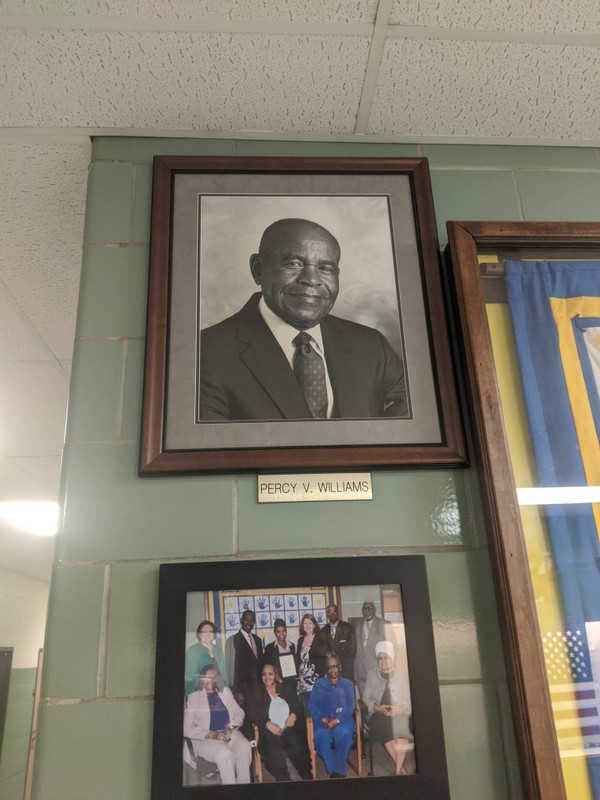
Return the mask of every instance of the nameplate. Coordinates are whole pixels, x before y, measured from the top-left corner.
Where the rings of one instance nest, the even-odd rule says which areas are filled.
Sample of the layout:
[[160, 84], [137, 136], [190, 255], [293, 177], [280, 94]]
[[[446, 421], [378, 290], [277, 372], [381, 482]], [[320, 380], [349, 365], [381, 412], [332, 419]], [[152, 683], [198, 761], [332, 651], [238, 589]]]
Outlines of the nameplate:
[[258, 503], [268, 503], [355, 500], [372, 500], [372, 482], [370, 473], [325, 473], [321, 474], [264, 475], [258, 475]]

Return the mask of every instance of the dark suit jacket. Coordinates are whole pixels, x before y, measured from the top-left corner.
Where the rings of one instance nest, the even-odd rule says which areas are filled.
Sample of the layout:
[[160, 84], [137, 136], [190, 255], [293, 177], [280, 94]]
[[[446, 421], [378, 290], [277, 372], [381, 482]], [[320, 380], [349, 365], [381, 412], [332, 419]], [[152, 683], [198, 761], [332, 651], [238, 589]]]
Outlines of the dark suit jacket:
[[[202, 331], [200, 349], [200, 417], [206, 419], [258, 420], [283, 419], [311, 419], [311, 414], [295, 375], [282, 350], [258, 311], [261, 294], [256, 292], [238, 313], [223, 321]], [[335, 416], [349, 418], [404, 416], [408, 413], [403, 364], [383, 335], [374, 329], [329, 315], [320, 322], [328, 371], [334, 395]]]
[[339, 619], [336, 630], [335, 637], [331, 637], [331, 626], [328, 624], [322, 628], [320, 632], [328, 652], [334, 652], [339, 656], [342, 669], [342, 676], [354, 681], [354, 660], [356, 652], [356, 640], [354, 628], [348, 623]]
[[386, 640], [391, 642], [394, 647], [394, 653], [397, 649], [397, 641], [392, 626], [388, 621], [378, 617], [374, 617], [370, 628], [366, 646], [363, 644], [363, 620], [355, 626], [356, 642], [355, 673], [355, 682], [358, 684], [361, 694], [368, 675], [370, 670], [377, 666], [377, 658], [375, 652], [375, 648], [378, 642]]
[[242, 694], [246, 698], [250, 690], [261, 682], [261, 672], [264, 661], [261, 639], [256, 635], [252, 633], [257, 649], [258, 658], [254, 656], [251, 648], [241, 631], [240, 631], [226, 641], [226, 663], [230, 686], [235, 695]]

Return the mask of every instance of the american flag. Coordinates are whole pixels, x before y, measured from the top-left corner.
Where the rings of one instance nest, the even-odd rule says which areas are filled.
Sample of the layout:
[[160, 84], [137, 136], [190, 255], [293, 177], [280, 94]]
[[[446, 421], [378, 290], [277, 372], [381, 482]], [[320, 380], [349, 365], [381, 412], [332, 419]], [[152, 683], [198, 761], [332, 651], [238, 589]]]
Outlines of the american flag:
[[600, 749], [600, 718], [599, 687], [593, 675], [585, 624], [562, 631], [548, 632], [542, 637], [552, 705], [560, 750], [564, 751]]

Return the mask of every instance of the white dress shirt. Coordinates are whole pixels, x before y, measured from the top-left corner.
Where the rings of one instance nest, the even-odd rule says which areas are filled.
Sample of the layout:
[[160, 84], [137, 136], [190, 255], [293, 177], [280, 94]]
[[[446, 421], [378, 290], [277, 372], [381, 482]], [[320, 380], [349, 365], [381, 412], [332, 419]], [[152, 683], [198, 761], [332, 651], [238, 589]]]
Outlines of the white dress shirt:
[[[263, 297], [260, 298], [258, 308], [264, 321], [283, 351], [293, 370], [293, 360], [296, 348], [292, 342], [300, 331], [287, 323], [275, 314], [267, 305]], [[313, 347], [323, 360], [325, 371], [325, 379], [328, 403], [327, 408], [327, 417], [331, 418], [333, 411], [333, 393], [329, 377], [327, 362], [325, 356], [320, 325], [307, 329], [302, 329], [311, 336]]]
[[258, 659], [258, 652], [255, 640], [253, 639], [252, 634], [249, 634], [241, 628], [242, 633], [246, 639], [251, 649]]

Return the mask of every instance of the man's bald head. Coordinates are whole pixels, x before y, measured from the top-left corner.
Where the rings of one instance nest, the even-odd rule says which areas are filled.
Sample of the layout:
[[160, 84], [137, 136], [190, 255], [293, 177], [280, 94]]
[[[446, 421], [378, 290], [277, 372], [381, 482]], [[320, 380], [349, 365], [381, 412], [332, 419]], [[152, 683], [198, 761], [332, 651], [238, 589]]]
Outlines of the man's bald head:
[[268, 226], [263, 233], [259, 246], [259, 255], [263, 256], [267, 253], [279, 248], [287, 242], [296, 238], [309, 238], [320, 237], [331, 242], [337, 250], [337, 257], [338, 263], [341, 252], [339, 243], [335, 237], [324, 227], [312, 221], [300, 218], [286, 218], [277, 221]]
[[322, 226], [309, 220], [290, 218], [276, 221], [265, 230], [261, 239], [258, 252], [250, 257], [251, 272], [256, 283], [260, 285], [266, 305], [284, 321], [299, 330], [306, 330], [316, 326], [329, 313], [335, 302], [339, 290], [338, 277], [339, 272], [340, 246], [334, 236]]

